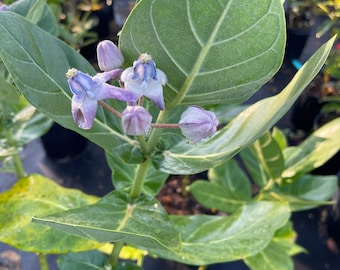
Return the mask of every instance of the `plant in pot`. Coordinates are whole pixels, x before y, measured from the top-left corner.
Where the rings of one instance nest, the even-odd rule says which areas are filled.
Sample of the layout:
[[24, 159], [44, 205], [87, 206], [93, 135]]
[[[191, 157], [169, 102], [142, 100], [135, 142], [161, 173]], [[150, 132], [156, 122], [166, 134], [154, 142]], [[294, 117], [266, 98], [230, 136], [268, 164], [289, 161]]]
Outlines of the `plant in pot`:
[[[329, 41], [319, 49], [281, 92], [275, 96], [260, 100], [226, 123], [223, 116], [228, 112], [225, 104], [238, 104], [248, 99], [277, 72], [282, 63], [285, 45], [285, 24], [283, 7], [280, 0], [240, 1], [199, 1], [165, 0], [159, 1], [141, 0], [134, 8], [124, 25], [119, 38], [119, 50], [110, 40], [99, 43], [97, 57], [101, 72], [97, 72], [78, 52], [41, 28], [27, 18], [11, 12], [0, 12], [0, 57], [20, 91], [31, 104], [60, 124], [79, 133], [104, 149], [115, 189], [101, 198], [86, 195], [77, 190], [62, 188], [39, 174], [21, 177], [12, 188], [0, 194], [0, 211], [6, 218], [0, 220], [0, 240], [14, 246], [41, 254], [60, 253], [59, 265], [61, 269], [95, 269], [143, 269], [141, 259], [136, 264], [119, 259], [132, 247], [141, 258], [146, 254], [182, 263], [205, 267], [210, 264], [244, 259], [251, 269], [261, 269], [266, 262], [268, 267], [280, 255], [279, 262], [287, 269], [294, 269], [290, 256], [296, 252], [289, 220], [295, 202], [299, 200], [299, 188], [290, 186], [314, 165], [315, 156], [320, 164], [340, 147], [338, 122], [333, 122], [329, 130], [316, 133], [306, 144], [306, 150], [313, 158], [305, 160], [299, 149], [287, 150], [286, 157], [289, 163], [284, 164], [281, 155], [276, 162], [279, 143], [272, 141], [268, 131], [285, 114], [308, 84], [323, 66], [334, 40]], [[170, 174], [188, 175], [200, 173], [220, 166], [234, 169], [227, 161], [259, 140], [256, 146], [264, 168], [271, 162], [280, 165], [266, 170], [253, 170], [263, 182], [261, 196], [249, 195], [249, 185], [240, 185], [245, 176], [235, 168], [236, 175], [227, 179], [227, 192], [218, 195], [222, 201], [233, 197], [236, 202], [227, 214], [211, 215], [169, 215], [156, 197]], [[324, 185], [335, 186], [333, 177], [325, 181], [310, 180], [311, 193]], [[314, 200], [313, 204], [325, 204], [332, 190], [327, 188], [327, 196]], [[225, 186], [224, 176], [232, 171], [223, 169], [216, 179]], [[220, 104], [225, 110], [221, 117], [216, 117], [215, 110]], [[32, 12], [44, 6], [43, 1], [38, 1]], [[313, 148], [326, 154], [319, 157]], [[216, 198], [205, 196], [204, 203]], [[49, 269], [42, 259], [42, 270]], [[315, 146], [327, 147], [328, 152]], [[263, 261], [263, 254], [271, 259]]]
[[310, 34], [314, 22], [313, 18], [315, 6], [315, 0], [286, 0], [285, 4], [286, 10], [287, 36], [287, 42], [286, 53], [285, 57], [290, 61], [299, 58], [304, 48]]

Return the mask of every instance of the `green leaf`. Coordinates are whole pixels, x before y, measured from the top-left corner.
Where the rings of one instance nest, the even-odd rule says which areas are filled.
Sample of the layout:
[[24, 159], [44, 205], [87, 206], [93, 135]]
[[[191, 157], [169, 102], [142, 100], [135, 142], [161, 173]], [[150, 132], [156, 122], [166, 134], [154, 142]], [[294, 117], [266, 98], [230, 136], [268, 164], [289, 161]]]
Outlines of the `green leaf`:
[[28, 0], [20, 0], [22, 1], [17, 1], [10, 5], [10, 10], [21, 15], [25, 17], [33, 23], [36, 24], [44, 30], [53, 35], [57, 35], [57, 23], [54, 15], [50, 8], [46, 3], [46, 0], [34, 0], [36, 1]]
[[299, 146], [293, 147], [289, 147], [284, 151], [285, 161], [285, 169], [282, 175], [283, 177], [288, 178], [297, 177], [323, 165], [327, 161], [340, 150], [340, 118], [337, 118], [329, 122], [317, 130], [303, 141]]
[[244, 149], [239, 153], [242, 160], [242, 161], [246, 167], [246, 168], [252, 179], [259, 187], [265, 187], [269, 180], [269, 178], [265, 171], [261, 165], [258, 161], [256, 156], [254, 152], [249, 147]]
[[274, 138], [276, 142], [279, 146], [282, 152], [285, 148], [286, 148], [288, 144], [285, 134], [279, 128], [275, 127], [274, 127], [271, 136], [272, 134], [273, 140]]
[[206, 181], [195, 181], [190, 187], [190, 191], [197, 201], [204, 206], [208, 208], [212, 208], [227, 212], [233, 212], [237, 209], [251, 200], [251, 188], [250, 183], [247, 177], [237, 164], [235, 160], [231, 159], [222, 165], [213, 169], [209, 170], [208, 175], [210, 182]]
[[256, 155], [258, 161], [263, 167], [271, 178], [275, 180], [275, 179], [279, 179], [284, 168], [284, 162], [283, 155], [279, 146], [275, 140], [272, 137], [269, 131], [268, 131], [263, 135], [250, 147]]
[[79, 191], [71, 189], [66, 189], [58, 185], [51, 180], [39, 175], [32, 175], [21, 179], [10, 189], [0, 194], [0, 210], [2, 218], [0, 220], [0, 241], [8, 244], [25, 251], [49, 253], [63, 253], [71, 251], [82, 251], [90, 249], [98, 248], [101, 244], [75, 236], [70, 235], [39, 224], [32, 224], [31, 220], [34, 215], [44, 215], [52, 213], [82, 206], [96, 202], [97, 198], [84, 194]]
[[270, 242], [276, 230], [284, 224], [288, 219], [290, 215], [288, 207], [284, 204], [280, 203], [266, 202], [254, 202], [243, 206], [231, 216], [207, 216], [203, 215], [185, 216], [173, 216], [172, 219], [176, 225], [177, 230], [181, 231], [182, 235], [182, 249], [177, 252], [153, 249], [148, 251], [164, 258], [194, 265], [206, 265], [210, 264], [237, 260], [254, 255], [264, 249]]
[[311, 175], [307, 174], [302, 176], [295, 181], [275, 187], [274, 191], [278, 193], [280, 196], [284, 196], [289, 203], [293, 211], [304, 210], [316, 207], [317, 206], [330, 203], [328, 200], [333, 196], [337, 189], [337, 176], [323, 176]]
[[267, 0], [255, 1], [241, 0], [235, 1], [227, 0], [206, 2], [199, 0], [184, 1], [180, 0], [145, 0], [139, 2], [123, 27], [120, 37], [120, 47], [128, 63], [132, 63], [142, 53], [146, 52], [152, 55], [159, 68], [166, 72], [168, 79], [168, 83], [164, 93], [167, 103], [166, 108], [172, 108], [179, 104], [191, 104], [202, 105], [222, 103], [239, 103], [247, 99], [276, 73], [282, 62], [285, 43], [285, 23], [282, 5], [278, 0]]
[[261, 100], [251, 106], [238, 115], [236, 118], [225, 127], [216, 133], [212, 138], [196, 144], [188, 144], [183, 141], [172, 148], [164, 151], [162, 156], [155, 160], [162, 171], [175, 174], [192, 174], [204, 171], [212, 167], [217, 166], [233, 156], [243, 148], [254, 142], [276, 123], [290, 108], [304, 89], [320, 70], [324, 63], [334, 42], [334, 38], [325, 44], [305, 63], [285, 89], [275, 96]]
[[13, 133], [14, 137], [17, 142], [22, 145], [25, 145], [34, 140], [40, 137], [47, 132], [53, 123], [53, 121], [45, 115], [39, 112], [32, 106], [28, 106], [14, 116], [14, 120]]
[[145, 196], [138, 199], [132, 203], [126, 194], [115, 191], [101, 199], [98, 203], [80, 208], [43, 217], [34, 217], [33, 222], [47, 225], [60, 230], [76, 235], [95, 240], [99, 242], [110, 242], [123, 241], [129, 244], [146, 249], [151, 248], [156, 248], [162, 250], [178, 250], [180, 247], [180, 238], [179, 234], [173, 227], [164, 209], [154, 198]]
[[[112, 177], [113, 185], [115, 189], [120, 191], [129, 192], [136, 175], [137, 168], [138, 164], [127, 164], [121, 159], [117, 156], [106, 153], [106, 157], [109, 166], [113, 172]], [[144, 184], [143, 189], [143, 193], [153, 196], [156, 196], [166, 180], [169, 175], [161, 172], [157, 170], [152, 166], [151, 166], [148, 171]]]
[[71, 94], [66, 80], [65, 73], [71, 66], [80, 69], [84, 72], [91, 74], [95, 73], [93, 68], [81, 55], [61, 41], [50, 35], [22, 17], [16, 14], [9, 12], [0, 12], [0, 57], [13, 78], [14, 82], [20, 91], [33, 106], [63, 126], [67, 128], [75, 131], [94, 142], [109, 152], [115, 153], [115, 148], [124, 145], [131, 149], [139, 143], [121, 134], [121, 126], [120, 121], [111, 115], [99, 108], [97, 113], [97, 117], [91, 130], [83, 130], [78, 128], [74, 122], [71, 113]]
[[106, 255], [96, 250], [91, 250], [93, 251], [89, 251], [78, 253], [69, 253], [58, 256], [57, 263], [60, 270], [80, 270], [78, 269], [85, 270], [103, 270], [105, 265], [106, 264], [108, 259]]
[[253, 270], [274, 270], [278, 269], [287, 270], [293, 270], [293, 264], [291, 256], [295, 255], [301, 252], [306, 252], [303, 248], [294, 243], [297, 236], [296, 232], [293, 230], [293, 226], [291, 221], [287, 221], [285, 225], [280, 228], [276, 231], [272, 240], [268, 246], [263, 250], [259, 253], [254, 256], [249, 257], [244, 260], [247, 265]]
[[243, 261], [248, 265], [251, 270], [294, 270], [294, 267], [292, 259], [289, 254], [287, 249], [285, 245], [281, 245], [281, 243], [276, 241], [272, 241], [264, 250], [254, 256], [248, 257]]

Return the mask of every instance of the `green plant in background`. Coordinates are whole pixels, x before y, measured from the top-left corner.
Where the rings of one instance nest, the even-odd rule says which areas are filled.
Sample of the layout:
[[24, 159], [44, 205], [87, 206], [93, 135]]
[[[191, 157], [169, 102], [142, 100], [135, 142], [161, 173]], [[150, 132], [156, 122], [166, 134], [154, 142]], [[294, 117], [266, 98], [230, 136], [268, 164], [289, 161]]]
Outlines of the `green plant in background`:
[[[119, 53], [116, 47], [98, 49], [99, 66], [104, 71], [97, 73], [91, 65], [73, 49], [46, 31], [34, 15], [34, 21], [12, 12], [0, 12], [0, 57], [18, 89], [34, 107], [65, 127], [74, 130], [94, 142], [105, 150], [115, 190], [99, 199], [76, 191], [58, 187], [52, 181], [36, 174], [21, 178], [12, 188], [0, 195], [1, 214], [7, 218], [0, 220], [0, 240], [22, 249], [42, 254], [87, 251], [87, 253], [70, 253], [59, 257], [60, 269], [142, 269], [141, 257], [146, 253], [130, 253], [124, 249], [130, 246], [162, 258], [199, 266], [242, 259], [253, 269], [293, 269], [290, 256], [304, 250], [294, 244], [294, 233], [289, 218], [292, 211], [304, 209], [327, 203], [336, 185], [336, 177], [311, 176], [307, 173], [324, 163], [340, 148], [339, 131], [339, 120], [335, 120], [314, 133], [300, 146], [293, 148], [287, 146], [281, 133], [276, 130], [268, 132], [290, 108], [307, 85], [318, 73], [326, 60], [333, 43], [334, 38], [319, 49], [280, 93], [275, 96], [261, 100], [245, 109], [228, 123], [223, 122], [229, 112], [227, 104], [238, 104], [248, 99], [277, 72], [282, 62], [285, 44], [285, 21], [281, 0], [239, 1], [228, 0], [207, 2], [196, 0], [144, 0], [138, 2], [122, 29], [119, 41], [119, 48], [125, 60], [123, 68], [111, 63]], [[209, 170], [209, 181], [194, 183], [189, 189], [203, 205], [216, 208], [229, 215], [169, 216], [155, 197], [170, 174], [194, 174]], [[251, 193], [249, 180], [232, 159], [239, 153], [258, 189], [255, 194]], [[47, 7], [43, 1], [35, 1], [28, 14], [39, 14]], [[118, 260], [126, 252], [138, 257], [138, 265]], [[95, 249], [107, 249], [107, 243], [115, 243], [109, 258]], [[215, 114], [222, 125], [217, 132]]]

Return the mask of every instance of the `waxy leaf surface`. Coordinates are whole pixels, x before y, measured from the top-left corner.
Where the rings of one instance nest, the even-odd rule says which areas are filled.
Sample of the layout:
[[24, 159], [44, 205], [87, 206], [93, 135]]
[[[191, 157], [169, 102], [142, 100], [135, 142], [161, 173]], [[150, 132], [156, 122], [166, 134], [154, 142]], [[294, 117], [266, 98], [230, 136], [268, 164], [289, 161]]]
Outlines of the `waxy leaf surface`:
[[216, 133], [212, 138], [200, 143], [192, 145], [182, 142], [176, 145], [172, 148], [163, 152], [162, 157], [157, 157], [158, 165], [162, 171], [177, 174], [192, 174], [200, 172], [216, 166], [235, 155], [243, 148], [249, 145], [255, 141], [277, 122], [289, 109], [294, 103], [298, 97], [308, 84], [316, 75], [320, 70], [327, 58], [334, 41], [334, 37], [320, 48], [304, 65], [297, 73], [284, 90], [275, 96], [269, 98], [263, 99], [252, 105], [241, 113], [225, 127]]
[[37, 223], [45, 224], [66, 232], [98, 241], [99, 242], [113, 242], [120, 241], [147, 249], [149, 248], [179, 250], [180, 246], [180, 238], [179, 234], [174, 228], [165, 211], [159, 203], [153, 197], [142, 197], [131, 203], [127, 195], [116, 191], [115, 191], [103, 197], [98, 203], [74, 210], [57, 213], [46, 217], [36, 217], [32, 220]]
[[26, 251], [49, 253], [64, 253], [72, 251], [81, 251], [97, 248], [101, 246], [98, 242], [89, 240], [62, 232], [49, 227], [31, 223], [31, 220], [34, 215], [44, 215], [79, 207], [96, 202], [98, 199], [92, 196], [86, 195], [77, 190], [62, 188], [51, 180], [39, 175], [32, 175], [27, 177], [19, 179], [17, 183], [8, 190], [0, 194], [0, 241]]
[[120, 121], [116, 118], [99, 108], [97, 113], [97, 117], [91, 130], [83, 130], [78, 128], [74, 122], [71, 113], [71, 95], [65, 74], [69, 68], [74, 67], [86, 73], [93, 75], [95, 74], [93, 67], [78, 53], [61, 41], [44, 31], [21, 16], [10, 12], [0, 12], [0, 57], [6, 67], [10, 73], [15, 83], [19, 90], [33, 106], [63, 126], [69, 129], [74, 130], [97, 144], [111, 153], [115, 153], [115, 148], [124, 145], [131, 149], [138, 143], [122, 135]]
[[207, 1], [195, 0], [143, 0], [137, 5], [124, 26], [120, 38], [120, 47], [127, 60], [130, 64], [142, 53], [146, 52], [152, 55], [158, 67], [167, 73], [168, 83], [164, 93], [167, 103], [166, 107], [171, 108], [180, 103], [200, 105], [222, 103], [238, 103], [247, 99], [276, 73], [282, 61], [285, 43], [285, 25], [282, 5], [279, 0], [236, 0]]

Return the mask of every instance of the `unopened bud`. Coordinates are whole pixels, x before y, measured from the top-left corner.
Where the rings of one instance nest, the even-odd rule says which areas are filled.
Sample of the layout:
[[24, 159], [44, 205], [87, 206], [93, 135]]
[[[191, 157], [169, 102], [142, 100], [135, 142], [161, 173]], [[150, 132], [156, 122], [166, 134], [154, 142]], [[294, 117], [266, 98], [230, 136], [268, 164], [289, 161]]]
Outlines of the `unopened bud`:
[[146, 111], [145, 107], [139, 106], [127, 106], [125, 110], [123, 111], [121, 115], [123, 128], [125, 133], [128, 135], [137, 136], [144, 135], [148, 133], [151, 127], [152, 117], [150, 113]]
[[119, 68], [123, 65], [124, 61], [124, 57], [123, 56], [116, 45], [111, 41], [109, 40], [104, 40], [99, 43], [97, 47], [97, 53], [98, 65], [101, 71], [108, 71], [113, 70]]

